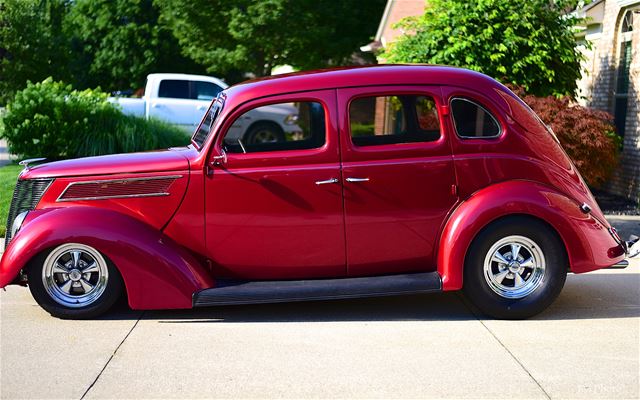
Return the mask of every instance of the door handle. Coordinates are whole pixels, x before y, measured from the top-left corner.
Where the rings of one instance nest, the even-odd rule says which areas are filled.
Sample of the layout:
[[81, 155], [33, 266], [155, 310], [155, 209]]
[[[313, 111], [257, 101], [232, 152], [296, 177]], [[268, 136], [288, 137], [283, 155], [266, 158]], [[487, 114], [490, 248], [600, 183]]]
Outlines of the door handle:
[[332, 178], [327, 180], [316, 181], [315, 184], [318, 185], [331, 184], [338, 183], [339, 180], [336, 178]]
[[367, 178], [363, 178], [349, 177], [345, 179], [347, 180], [345, 181], [353, 183], [358, 182], [367, 182], [371, 179]]

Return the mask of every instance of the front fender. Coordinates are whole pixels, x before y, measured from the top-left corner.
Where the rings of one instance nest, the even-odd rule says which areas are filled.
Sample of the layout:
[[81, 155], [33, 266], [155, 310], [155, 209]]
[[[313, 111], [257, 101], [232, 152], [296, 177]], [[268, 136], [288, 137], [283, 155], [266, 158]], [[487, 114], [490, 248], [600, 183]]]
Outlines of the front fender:
[[76, 207], [45, 209], [31, 211], [20, 230], [9, 244], [0, 262], [0, 288], [12, 282], [19, 272], [36, 255], [46, 250], [64, 243], [73, 242], [89, 245], [99, 250], [113, 262], [123, 277], [127, 292], [129, 304], [133, 309], [153, 309], [186, 308], [192, 307], [192, 295], [196, 291], [213, 286], [213, 280], [193, 255], [157, 230], [136, 219], [111, 210], [82, 206]]
[[491, 222], [510, 215], [527, 215], [541, 219], [551, 226], [558, 234], [566, 249], [571, 270], [577, 274], [611, 266], [624, 258], [624, 251], [602, 224], [594, 217], [581, 211], [578, 203], [552, 188], [531, 181], [513, 180], [492, 185], [475, 193], [456, 208], [448, 220], [442, 232], [438, 254], [438, 271], [442, 278], [444, 290], [457, 290], [463, 287], [463, 271], [466, 253], [476, 235]]

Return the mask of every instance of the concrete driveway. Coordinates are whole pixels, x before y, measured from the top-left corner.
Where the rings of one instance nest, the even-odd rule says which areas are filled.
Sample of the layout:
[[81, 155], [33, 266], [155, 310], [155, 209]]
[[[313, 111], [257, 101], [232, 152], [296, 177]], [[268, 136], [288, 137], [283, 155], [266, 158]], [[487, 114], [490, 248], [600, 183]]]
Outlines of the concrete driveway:
[[569, 276], [560, 298], [545, 313], [526, 321], [497, 321], [484, 319], [457, 293], [390, 298], [211, 308], [183, 311], [159, 311], [133, 312], [122, 306], [103, 319], [91, 321], [64, 321], [52, 318], [37, 306], [26, 288], [10, 287], [0, 294], [0, 398], [319, 398], [625, 398], [640, 398], [640, 262], [635, 261], [629, 269]]

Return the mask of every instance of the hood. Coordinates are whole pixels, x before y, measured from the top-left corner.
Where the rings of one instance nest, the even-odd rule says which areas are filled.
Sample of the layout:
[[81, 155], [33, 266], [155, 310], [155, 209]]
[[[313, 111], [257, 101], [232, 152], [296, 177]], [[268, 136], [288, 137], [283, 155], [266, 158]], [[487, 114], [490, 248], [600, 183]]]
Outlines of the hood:
[[20, 174], [21, 179], [52, 178], [74, 176], [109, 175], [118, 174], [189, 170], [189, 164], [188, 153], [193, 150], [186, 148], [173, 148], [165, 150], [147, 152], [120, 154], [73, 159], [48, 163], [31, 167]]

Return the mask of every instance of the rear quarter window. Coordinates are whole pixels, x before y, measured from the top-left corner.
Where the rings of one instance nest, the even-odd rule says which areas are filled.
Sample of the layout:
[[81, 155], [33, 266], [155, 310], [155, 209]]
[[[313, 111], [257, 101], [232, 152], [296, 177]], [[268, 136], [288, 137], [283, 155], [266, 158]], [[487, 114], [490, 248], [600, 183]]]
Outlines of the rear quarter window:
[[497, 119], [485, 108], [473, 100], [466, 98], [457, 97], [451, 100], [451, 112], [453, 117], [455, 129], [458, 136], [462, 138], [494, 138], [500, 135], [501, 129]]

